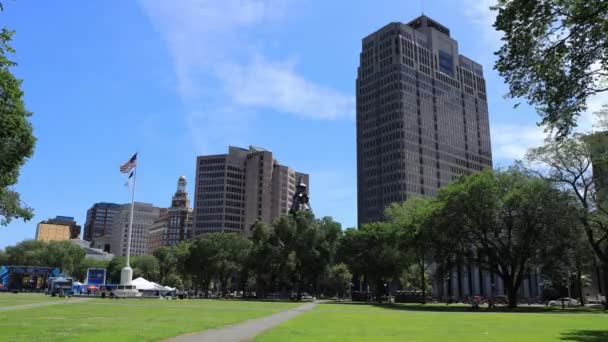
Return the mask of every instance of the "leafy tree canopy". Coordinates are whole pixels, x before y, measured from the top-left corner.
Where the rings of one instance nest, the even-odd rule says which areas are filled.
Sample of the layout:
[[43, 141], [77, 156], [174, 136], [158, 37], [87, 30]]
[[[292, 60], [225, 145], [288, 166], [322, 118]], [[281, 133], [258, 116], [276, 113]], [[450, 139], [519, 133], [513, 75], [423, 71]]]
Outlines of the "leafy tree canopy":
[[[21, 89], [21, 81], [15, 78], [10, 69], [16, 65], [8, 56], [16, 51], [9, 44], [15, 32], [3, 27], [0, 32], [0, 225], [6, 225], [16, 218], [31, 219], [33, 215], [32, 209], [23, 204], [18, 193], [10, 188], [17, 183], [20, 168], [33, 153], [35, 144], [35, 139], [32, 133], [33, 129], [28, 119], [32, 114], [26, 110], [23, 100], [23, 93]], [[0, 3], [0, 13], [2, 8]]]
[[608, 85], [606, 81], [608, 74], [608, 2], [604, 0], [499, 0], [493, 9], [498, 11], [494, 27], [504, 33], [502, 47], [495, 53], [498, 58], [495, 67], [509, 85], [509, 96], [514, 98], [523, 97], [532, 105], [536, 107], [542, 118], [541, 123], [550, 129], [555, 129], [560, 137], [568, 135], [576, 125], [577, 116], [587, 109], [587, 101], [590, 96], [608, 91]]

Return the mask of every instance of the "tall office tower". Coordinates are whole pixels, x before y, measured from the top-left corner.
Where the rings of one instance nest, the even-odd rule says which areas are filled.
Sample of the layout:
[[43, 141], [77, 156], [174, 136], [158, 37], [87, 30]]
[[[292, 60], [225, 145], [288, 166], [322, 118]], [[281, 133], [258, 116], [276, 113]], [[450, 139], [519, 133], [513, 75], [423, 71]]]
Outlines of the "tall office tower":
[[[161, 209], [152, 205], [147, 203], [135, 202], [134, 205], [130, 255], [134, 256], [148, 254], [148, 239], [149, 231], [154, 223], [159, 217]], [[130, 216], [131, 204], [121, 204], [114, 217], [111, 232], [99, 238], [94, 238], [92, 243], [93, 247], [118, 256], [126, 256], [126, 251], [128, 236], [128, 229]]]
[[228, 154], [201, 156], [197, 157], [194, 215], [194, 235], [215, 232], [239, 232], [249, 236], [251, 227], [258, 219], [268, 223], [289, 211], [296, 184], [299, 178], [308, 186], [310, 177], [306, 174], [297, 172], [290, 168], [279, 164], [273, 157], [272, 152], [252, 146], [247, 149], [230, 146]]
[[159, 218], [155, 220], [149, 232], [148, 241], [148, 254], [162, 246], [170, 246], [192, 237], [192, 211], [187, 191], [187, 184], [185, 176], [180, 176], [177, 183], [177, 189], [172, 199], [170, 208], [166, 209], [161, 209]]
[[81, 228], [76, 222], [73, 217], [60, 216], [56, 216], [56, 218], [40, 222], [37, 226], [36, 235], [36, 240], [51, 241], [58, 241], [74, 239], [79, 239]]
[[381, 220], [385, 207], [394, 202], [406, 200], [410, 195], [432, 195], [441, 187], [464, 175], [492, 166], [489, 126], [485, 82], [481, 65], [458, 53], [458, 42], [450, 37], [449, 29], [425, 16], [421, 16], [407, 24], [391, 23], [363, 39], [356, 85], [357, 107], [357, 146], [358, 224]]
[[102, 203], [96, 203], [88, 210], [84, 227], [83, 239], [87, 241], [91, 241], [96, 238], [98, 238], [111, 233], [111, 229], [113, 222], [114, 216], [120, 208], [120, 204], [110, 203]]

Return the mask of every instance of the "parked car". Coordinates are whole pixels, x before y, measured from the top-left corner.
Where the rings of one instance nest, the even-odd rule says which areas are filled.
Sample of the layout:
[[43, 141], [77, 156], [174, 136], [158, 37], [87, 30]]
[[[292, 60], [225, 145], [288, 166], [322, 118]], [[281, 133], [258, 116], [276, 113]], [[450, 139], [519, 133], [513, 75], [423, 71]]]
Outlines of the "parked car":
[[504, 305], [508, 304], [508, 298], [509, 297], [500, 295], [501, 296], [494, 296], [493, 298], [494, 304], [497, 304]]
[[564, 297], [563, 298], [559, 298], [551, 301], [550, 300], [548, 304], [551, 306], [561, 306], [563, 302], [565, 306], [578, 306], [580, 305], [580, 301], [577, 300], [572, 298]]

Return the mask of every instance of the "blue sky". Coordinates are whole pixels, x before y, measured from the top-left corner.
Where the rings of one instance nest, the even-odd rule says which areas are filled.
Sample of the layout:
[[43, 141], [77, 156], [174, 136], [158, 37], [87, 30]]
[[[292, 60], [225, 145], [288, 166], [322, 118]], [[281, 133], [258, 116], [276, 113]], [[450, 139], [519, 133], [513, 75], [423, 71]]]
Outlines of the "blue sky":
[[[34, 155], [23, 168], [16, 188], [26, 203], [35, 208], [35, 218], [29, 222], [16, 221], [0, 229], [0, 248], [34, 236], [37, 222], [57, 215], [72, 216], [83, 226], [87, 209], [95, 202], [127, 203], [130, 199], [118, 167], [137, 150], [140, 154], [137, 200], [168, 207], [179, 175], [186, 175], [192, 199], [196, 155], [226, 153], [228, 145], [266, 147], [282, 163], [311, 174], [311, 204], [317, 216], [332, 216], [348, 227], [356, 224], [355, 78], [362, 37], [393, 21], [407, 22], [421, 13], [419, 1], [222, 0], [136, 1], [110, 0], [104, 1], [5, 1], [0, 24], [16, 30], [13, 46], [17, 49], [15, 74], [24, 81], [26, 107], [34, 113], [32, 121], [38, 141]], [[507, 89], [492, 68], [499, 37], [492, 27], [493, 14], [487, 9], [491, 1], [467, 0], [425, 1], [424, 13], [450, 28], [452, 36], [459, 41], [460, 53], [482, 63], [487, 81], [494, 160], [495, 166], [505, 166], [542, 141], [543, 131], [535, 126], [538, 117], [527, 105], [512, 109], [514, 101], [502, 98]]]

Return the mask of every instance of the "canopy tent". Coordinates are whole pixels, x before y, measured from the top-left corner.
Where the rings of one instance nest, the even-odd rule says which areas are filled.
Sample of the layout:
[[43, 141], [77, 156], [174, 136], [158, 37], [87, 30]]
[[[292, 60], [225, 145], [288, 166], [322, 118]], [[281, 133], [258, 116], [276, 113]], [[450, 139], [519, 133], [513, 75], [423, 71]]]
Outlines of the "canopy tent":
[[151, 282], [156, 288], [157, 290], [164, 291], [172, 291], [176, 289], [171, 287], [165, 286], [152, 282]]
[[137, 291], [138, 290], [157, 290], [157, 289], [154, 285], [154, 283], [150, 282], [142, 277], [140, 277], [132, 281], [132, 285], [136, 286]]

